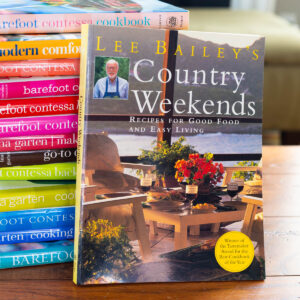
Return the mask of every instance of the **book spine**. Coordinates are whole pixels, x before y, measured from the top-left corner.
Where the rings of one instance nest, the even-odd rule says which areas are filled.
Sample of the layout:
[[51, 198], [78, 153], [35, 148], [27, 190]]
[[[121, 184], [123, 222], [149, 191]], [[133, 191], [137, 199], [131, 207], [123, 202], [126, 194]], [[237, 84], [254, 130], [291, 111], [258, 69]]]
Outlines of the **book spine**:
[[62, 245], [54, 247], [51, 247], [43, 249], [36, 249], [19, 251], [2, 253], [0, 255], [0, 269], [22, 267], [49, 264], [70, 262], [73, 261], [74, 250], [73, 249], [74, 245]]
[[19, 166], [0, 168], [0, 180], [76, 180], [76, 163], [69, 162], [67, 163], [60, 163], [40, 165]]
[[0, 152], [18, 152], [22, 151], [45, 150], [59, 149], [72, 148], [77, 148], [77, 133], [71, 133], [69, 134], [52, 135], [42, 136], [8, 137], [0, 138]]
[[44, 33], [67, 32], [80, 32], [82, 24], [92, 24], [106, 26], [131, 27], [175, 29], [177, 30], [184, 29], [188, 29], [188, 25], [189, 15], [187, 11], [185, 12], [159, 12], [137, 13], [126, 13], [122, 14], [118, 13], [100, 13], [58, 14], [22, 14], [2, 15], [0, 25], [0, 34], [31, 33]]
[[[49, 40], [27, 41], [4, 41], [0, 42], [0, 61], [17, 61], [21, 60], [42, 59], [48, 59], [71, 58], [80, 58], [80, 51], [81, 39], [68, 39], [66, 40]], [[2, 30], [0, 25], [0, 35]], [[0, 22], [1, 24], [2, 18]]]
[[24, 99], [2, 100], [0, 102], [0, 118], [7, 118], [20, 117], [35, 116], [52, 115], [73, 114], [77, 114], [78, 110], [78, 96], [65, 96], [61, 97], [33, 98]]
[[[78, 106], [78, 128], [77, 167], [76, 185], [75, 224], [74, 250], [73, 280], [76, 285], [80, 277], [78, 265], [78, 252], [79, 246], [81, 242], [80, 239], [80, 228], [81, 224], [80, 223], [81, 199], [83, 199], [81, 196], [82, 191], [81, 188], [82, 184], [81, 180], [82, 176], [83, 148], [84, 119], [85, 109], [86, 87], [87, 83], [86, 80], [86, 76], [88, 68], [87, 61], [89, 48], [88, 46], [83, 49], [81, 56], [80, 63], [80, 90]], [[83, 25], [81, 30], [83, 44], [88, 45], [89, 28], [88, 25]]]
[[69, 207], [61, 207], [41, 209], [24, 210], [20, 211], [4, 212], [0, 213], [0, 232], [14, 232], [18, 231], [43, 229], [73, 227], [74, 225], [75, 213], [75, 209], [74, 205]]
[[0, 119], [0, 138], [5, 137], [27, 136], [30, 135], [50, 135], [65, 134], [69, 134], [77, 132], [78, 120], [78, 116], [73, 114], [72, 115], [50, 116], [35, 117], [19, 118], [14, 118]]
[[58, 184], [60, 185], [49, 186], [45, 186], [32, 188], [16, 189], [0, 190], [0, 212], [13, 211], [32, 209], [47, 208], [52, 207], [73, 206], [75, 203], [75, 184]]
[[68, 227], [66, 228], [56, 228], [46, 229], [32, 230], [13, 232], [0, 232], [0, 244], [11, 244], [21, 243], [40, 242], [55, 241], [62, 240], [69, 240], [74, 238], [74, 227]]
[[77, 150], [76, 148], [68, 148], [66, 149], [57, 149], [41, 151], [28, 151], [20, 152], [4, 153], [0, 153], [0, 168], [6, 167], [19, 166], [36, 165], [53, 163], [76, 162]]
[[43, 79], [39, 80], [33, 80], [15, 81], [7, 80], [0, 82], [0, 100], [5, 99], [22, 98], [43, 97], [52, 96], [73, 95], [77, 95], [79, 90], [79, 77], [71, 78], [64, 79], [60, 78], [48, 80]]
[[61, 75], [66, 76], [79, 75], [79, 59], [55, 59], [51, 60], [38, 60], [24, 61], [20, 61], [0, 62], [0, 77], [17, 77], [40, 76], [56, 76]]

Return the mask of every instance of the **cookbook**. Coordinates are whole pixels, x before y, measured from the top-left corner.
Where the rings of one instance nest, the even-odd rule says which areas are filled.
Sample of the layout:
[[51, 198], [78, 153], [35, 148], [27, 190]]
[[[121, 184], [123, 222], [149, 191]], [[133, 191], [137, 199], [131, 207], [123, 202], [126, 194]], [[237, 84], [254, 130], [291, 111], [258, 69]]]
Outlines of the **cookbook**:
[[262, 162], [262, 98], [264, 51], [264, 38], [260, 36], [219, 33], [151, 29], [100, 27], [92, 25], [82, 25], [78, 138], [74, 264], [74, 282], [79, 285], [117, 283], [242, 280], [261, 280], [265, 278], [263, 233]]

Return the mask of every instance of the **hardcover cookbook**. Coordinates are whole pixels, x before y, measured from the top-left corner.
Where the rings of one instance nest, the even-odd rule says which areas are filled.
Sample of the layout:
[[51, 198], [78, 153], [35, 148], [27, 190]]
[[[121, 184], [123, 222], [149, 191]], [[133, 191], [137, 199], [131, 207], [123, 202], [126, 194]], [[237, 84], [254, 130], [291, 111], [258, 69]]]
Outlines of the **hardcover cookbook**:
[[264, 46], [264, 38], [260, 36], [171, 30], [100, 27], [92, 25], [82, 25], [82, 49], [80, 67], [80, 86], [74, 261], [74, 282], [81, 285], [111, 283], [200, 281], [246, 280], [261, 280], [265, 278], [263, 233], [262, 164], [262, 101]]

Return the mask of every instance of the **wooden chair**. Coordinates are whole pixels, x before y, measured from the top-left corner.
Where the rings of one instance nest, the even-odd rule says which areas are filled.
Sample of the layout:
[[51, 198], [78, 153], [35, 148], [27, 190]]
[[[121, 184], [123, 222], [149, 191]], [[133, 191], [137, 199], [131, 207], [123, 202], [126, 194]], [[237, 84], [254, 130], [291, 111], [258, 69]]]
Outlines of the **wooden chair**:
[[258, 166], [236, 166], [234, 167], [224, 167], [225, 174], [223, 179], [222, 186], [226, 186], [231, 180], [234, 173], [237, 172], [244, 171], [242, 172], [250, 171], [255, 172], [261, 168]]
[[[141, 254], [144, 260], [147, 260], [151, 258], [151, 252], [150, 245], [149, 236], [145, 221], [141, 202], [147, 202], [147, 196], [144, 194], [130, 194], [122, 197], [118, 197], [101, 200], [96, 200], [96, 196], [98, 187], [94, 184], [93, 175], [95, 174], [95, 170], [85, 170], [85, 186], [83, 187], [84, 191], [84, 200], [83, 205], [89, 209], [98, 209], [123, 205], [127, 204], [131, 206], [131, 214], [135, 224], [135, 235], [139, 243]], [[128, 163], [121, 163], [121, 165], [124, 169], [126, 168], [130, 169], [141, 170], [144, 174], [149, 173], [156, 169], [154, 165], [148, 165]]]
[[256, 216], [259, 216], [258, 213], [262, 212], [263, 201], [262, 198], [255, 197], [249, 196], [243, 196], [242, 201], [247, 204], [246, 210], [243, 223], [242, 229], [241, 231], [245, 234], [252, 240], [257, 242], [257, 255], [260, 257], [264, 257], [264, 242], [263, 227], [262, 216], [261, 219], [256, 220]]
[[250, 237], [252, 232], [253, 224], [254, 224], [255, 216], [256, 215], [258, 211], [258, 207], [262, 207], [263, 206], [263, 202], [262, 198], [255, 197], [251, 196], [246, 196], [246, 195], [242, 197], [242, 202], [247, 203], [247, 205], [244, 218], [242, 229], [241, 231], [245, 234]]
[[[141, 202], [147, 201], [147, 196], [136, 192], [132, 192], [139, 183], [139, 179], [124, 173], [124, 169], [128, 169], [140, 170], [144, 173], [150, 173], [155, 170], [155, 166], [129, 163], [121, 163], [117, 146], [113, 140], [105, 133], [89, 134], [86, 136], [87, 152], [87, 159], [85, 163], [83, 172], [84, 176], [82, 190], [83, 188], [83, 201], [85, 220], [99, 217], [104, 213], [108, 219], [111, 218], [114, 225], [124, 225], [126, 222], [128, 226], [134, 227], [131, 232], [127, 226], [128, 237], [133, 240], [138, 239], [142, 256], [145, 259], [149, 258], [151, 254], [148, 232], [146, 226]], [[101, 199], [96, 199], [96, 194], [101, 195], [105, 195], [109, 198]]]

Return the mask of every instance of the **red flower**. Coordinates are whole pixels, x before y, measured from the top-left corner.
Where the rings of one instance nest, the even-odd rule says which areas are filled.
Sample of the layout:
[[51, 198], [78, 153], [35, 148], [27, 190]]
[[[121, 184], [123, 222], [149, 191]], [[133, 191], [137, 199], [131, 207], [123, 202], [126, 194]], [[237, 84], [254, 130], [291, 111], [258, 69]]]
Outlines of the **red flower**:
[[198, 153], [194, 153], [189, 155], [189, 160], [178, 160], [175, 165], [175, 169], [177, 169], [175, 178], [181, 183], [185, 177], [187, 182], [194, 183], [200, 182], [205, 177], [210, 180], [210, 183], [214, 185], [222, 180], [223, 176], [224, 170], [222, 163], [214, 163], [212, 159], [208, 161], [204, 158], [200, 157]]

